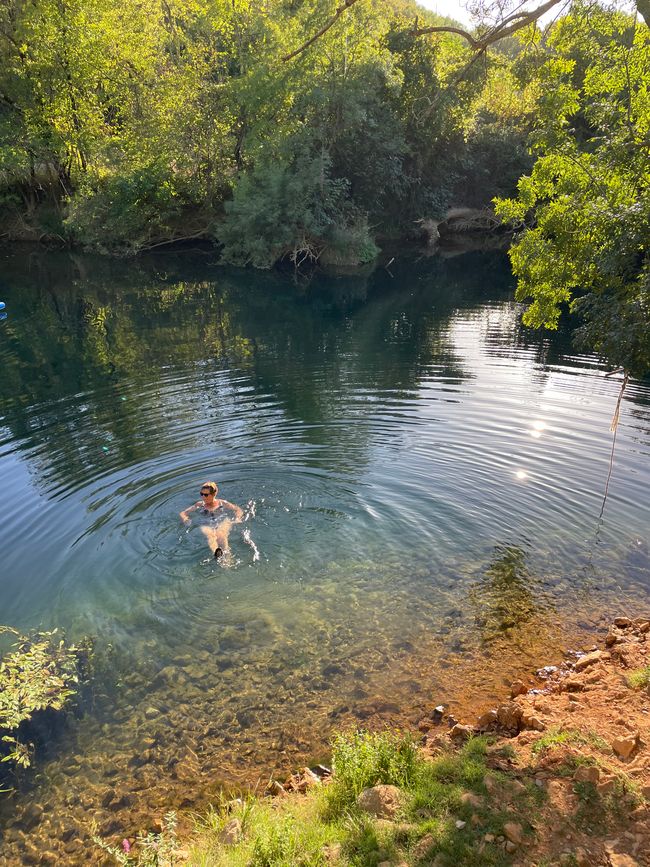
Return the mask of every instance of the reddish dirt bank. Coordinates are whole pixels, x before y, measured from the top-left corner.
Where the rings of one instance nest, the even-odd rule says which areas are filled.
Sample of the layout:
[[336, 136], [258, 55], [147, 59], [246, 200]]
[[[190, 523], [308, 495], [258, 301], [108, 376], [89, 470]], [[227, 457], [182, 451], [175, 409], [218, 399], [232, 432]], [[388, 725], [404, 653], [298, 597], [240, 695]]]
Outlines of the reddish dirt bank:
[[[519, 824], [507, 838], [485, 840], [485, 845], [501, 844], [517, 865], [611, 865], [615, 867], [650, 866], [650, 688], [647, 677], [632, 675], [646, 668], [650, 676], [650, 618], [631, 619], [624, 617], [616, 619], [602, 644], [571, 655], [558, 667], [550, 666], [526, 683], [518, 681], [512, 684], [510, 700], [472, 720], [456, 723], [445, 733], [450, 718], [438, 713], [421, 721], [425, 750], [435, 755], [450, 739], [461, 741], [476, 732], [494, 732], [497, 741], [489, 748], [491, 768], [506, 773], [515, 786], [533, 782], [544, 794], [536, 814], [521, 815]], [[495, 779], [484, 780], [494, 807], [516, 808], [512, 785], [504, 787]]]

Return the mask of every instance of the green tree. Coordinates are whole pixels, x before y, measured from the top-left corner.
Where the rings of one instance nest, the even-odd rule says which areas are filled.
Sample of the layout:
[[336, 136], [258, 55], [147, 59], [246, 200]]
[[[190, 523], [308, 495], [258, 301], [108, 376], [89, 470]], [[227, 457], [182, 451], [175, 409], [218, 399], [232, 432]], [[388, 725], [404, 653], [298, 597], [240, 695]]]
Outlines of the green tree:
[[601, 353], [610, 362], [641, 376], [650, 369], [650, 147], [650, 101], [648, 97], [648, 70], [650, 66], [650, 28], [623, 13], [578, 6], [551, 30], [546, 55], [537, 75], [543, 87], [535, 147], [539, 155], [531, 173], [520, 180], [517, 198], [499, 200], [496, 208], [503, 219], [517, 222], [524, 228], [509, 253], [518, 279], [517, 297], [533, 300], [524, 317], [526, 324], [555, 328], [565, 303], [584, 319], [576, 334], [581, 345]]

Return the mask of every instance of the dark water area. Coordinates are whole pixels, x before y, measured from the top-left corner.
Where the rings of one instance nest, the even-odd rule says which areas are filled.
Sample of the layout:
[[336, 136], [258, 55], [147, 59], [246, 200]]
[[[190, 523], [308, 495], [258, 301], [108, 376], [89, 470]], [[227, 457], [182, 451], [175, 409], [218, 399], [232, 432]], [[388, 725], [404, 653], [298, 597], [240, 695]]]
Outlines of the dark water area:
[[[609, 496], [600, 517], [613, 439], [609, 428], [621, 384], [593, 357], [576, 355], [566, 333], [542, 334], [523, 329], [506, 257], [501, 252], [402, 261], [363, 274], [302, 278], [219, 269], [205, 253], [167, 254], [129, 262], [20, 249], [0, 252], [0, 294], [9, 315], [0, 324], [0, 621], [22, 629], [62, 627], [71, 638], [93, 635], [102, 662], [91, 707], [54, 737], [18, 790], [0, 806], [0, 861], [34, 863], [47, 851], [60, 863], [89, 863], [91, 822], [113, 842], [144, 828], [168, 807], [199, 808], [223, 786], [245, 785], [323, 754], [333, 727], [412, 723], [441, 700], [461, 710], [502, 696], [504, 683], [593, 638], [612, 613], [636, 612], [650, 597], [650, 384], [633, 380], [624, 395]], [[187, 529], [178, 518], [208, 478], [219, 482], [221, 495], [245, 509], [245, 521], [232, 530], [232, 557], [225, 564], [213, 560], [197, 521]]]

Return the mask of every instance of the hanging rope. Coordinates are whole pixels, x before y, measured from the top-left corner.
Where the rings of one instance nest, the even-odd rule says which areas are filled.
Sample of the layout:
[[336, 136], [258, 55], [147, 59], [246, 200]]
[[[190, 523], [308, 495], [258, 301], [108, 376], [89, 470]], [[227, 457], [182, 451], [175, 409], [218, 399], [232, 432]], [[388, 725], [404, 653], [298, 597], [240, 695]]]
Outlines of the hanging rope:
[[[610, 427], [610, 429], [613, 433], [613, 437], [609, 464], [609, 468], [606, 483], [603, 500], [599, 516], [599, 520], [602, 518], [607, 501], [609, 486], [613, 469], [614, 457], [616, 440], [620, 416], [620, 412], [623, 395], [629, 379], [629, 372], [624, 370], [624, 376]], [[609, 376], [621, 371], [615, 371], [606, 375]]]

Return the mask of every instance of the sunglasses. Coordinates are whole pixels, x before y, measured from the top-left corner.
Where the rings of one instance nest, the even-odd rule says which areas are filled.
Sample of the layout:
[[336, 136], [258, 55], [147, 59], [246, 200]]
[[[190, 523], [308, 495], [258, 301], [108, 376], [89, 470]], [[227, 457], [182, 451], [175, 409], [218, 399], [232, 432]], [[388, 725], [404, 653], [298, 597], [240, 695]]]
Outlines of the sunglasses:
[[200, 494], [200, 496], [204, 497], [208, 497], [212, 495], [212, 492], [205, 492], [201, 491]]

